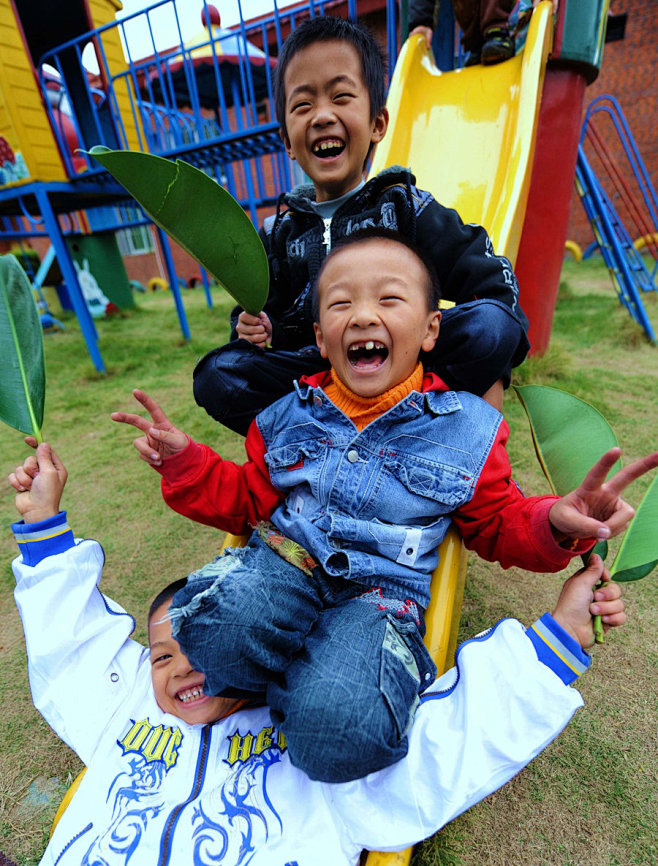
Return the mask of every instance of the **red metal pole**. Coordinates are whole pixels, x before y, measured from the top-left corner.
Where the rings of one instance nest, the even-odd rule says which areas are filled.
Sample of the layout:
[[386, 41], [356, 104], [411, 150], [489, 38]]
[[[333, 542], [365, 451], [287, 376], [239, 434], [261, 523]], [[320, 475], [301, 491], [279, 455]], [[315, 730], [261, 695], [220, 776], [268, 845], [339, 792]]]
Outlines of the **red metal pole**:
[[521, 304], [529, 319], [529, 336], [532, 354], [543, 355], [548, 347], [564, 254], [564, 247], [567, 235], [570, 206], [573, 194], [575, 170], [581, 126], [584, 94], [587, 83], [585, 76], [577, 69], [551, 68], [550, 63], [545, 78], [539, 118], [537, 143], [526, 215], [515, 269], [519, 282]]

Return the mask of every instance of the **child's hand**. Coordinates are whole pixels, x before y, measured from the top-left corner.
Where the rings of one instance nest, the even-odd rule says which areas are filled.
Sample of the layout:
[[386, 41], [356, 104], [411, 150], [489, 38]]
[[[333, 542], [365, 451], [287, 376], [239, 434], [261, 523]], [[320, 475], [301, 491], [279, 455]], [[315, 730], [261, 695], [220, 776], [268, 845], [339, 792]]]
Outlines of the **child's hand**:
[[419, 25], [410, 32], [409, 36], [419, 35], [423, 37], [425, 41], [428, 50], [431, 50], [432, 45], [433, 33], [432, 29], [426, 26]]
[[264, 348], [271, 343], [272, 333], [272, 327], [270, 319], [266, 313], [260, 312], [257, 317], [243, 311], [239, 314], [236, 329], [239, 338], [244, 339], [253, 344], [260, 346]]
[[110, 415], [113, 421], [132, 425], [142, 431], [144, 435], [135, 439], [133, 443], [141, 458], [153, 466], [160, 466], [165, 458], [184, 450], [189, 443], [189, 437], [173, 425], [158, 404], [141, 390], [135, 389], [133, 395], [149, 413], [151, 418], [147, 419], [135, 414], [120, 412], [115, 412]]
[[[594, 554], [590, 558], [588, 566], [569, 578], [564, 585], [553, 614], [554, 619], [585, 649], [591, 647], [595, 641], [593, 626], [593, 616], [601, 615], [604, 632], [610, 628], [623, 625], [626, 619], [620, 585], [610, 582], [610, 575], [599, 556]], [[606, 585], [594, 590], [599, 580], [603, 580]]]
[[613, 537], [625, 530], [635, 514], [634, 509], [620, 497], [620, 493], [633, 481], [658, 465], [658, 452], [653, 453], [623, 468], [606, 482], [607, 473], [619, 458], [621, 452], [619, 448], [612, 448], [594, 465], [578, 488], [560, 499], [550, 508], [549, 517], [557, 542], [561, 542], [568, 538], [595, 538], [600, 541]]
[[36, 449], [36, 453], [27, 457], [22, 465], [7, 477], [9, 482], [17, 492], [15, 499], [16, 508], [26, 523], [34, 523], [58, 515], [60, 508], [60, 500], [67, 478], [67, 470], [49, 444], [43, 442], [37, 446], [35, 437], [26, 437], [26, 443]]

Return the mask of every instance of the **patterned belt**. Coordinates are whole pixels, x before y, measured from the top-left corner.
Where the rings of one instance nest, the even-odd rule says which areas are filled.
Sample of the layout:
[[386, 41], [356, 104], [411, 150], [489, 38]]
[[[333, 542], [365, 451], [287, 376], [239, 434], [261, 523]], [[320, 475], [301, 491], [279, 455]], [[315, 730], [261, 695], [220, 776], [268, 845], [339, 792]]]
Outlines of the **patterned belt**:
[[318, 567], [318, 563], [314, 558], [305, 548], [284, 535], [269, 521], [261, 521], [255, 526], [255, 530], [263, 542], [286, 561], [299, 569], [308, 576], [312, 576], [313, 569]]

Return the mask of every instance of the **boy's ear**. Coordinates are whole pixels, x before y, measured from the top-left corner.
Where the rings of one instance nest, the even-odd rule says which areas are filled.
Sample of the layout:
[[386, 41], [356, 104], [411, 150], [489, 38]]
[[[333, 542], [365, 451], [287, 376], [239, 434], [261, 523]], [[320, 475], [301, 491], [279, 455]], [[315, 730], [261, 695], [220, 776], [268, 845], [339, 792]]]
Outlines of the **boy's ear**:
[[284, 144], [285, 149], [288, 156], [291, 160], [295, 160], [295, 156], [291, 149], [290, 140], [287, 134], [280, 127], [279, 132], [280, 137]]
[[380, 113], [375, 118], [373, 122], [373, 129], [371, 137], [371, 143], [379, 143], [384, 137], [388, 128], [389, 118], [389, 114], [387, 109], [385, 106]]
[[427, 331], [421, 346], [422, 351], [427, 352], [431, 351], [434, 347], [437, 340], [440, 328], [441, 317], [442, 315], [440, 311], [436, 309], [430, 316], [428, 322]]
[[326, 358], [328, 357], [325, 347], [321, 329], [319, 324], [317, 322], [313, 324], [316, 339], [316, 343], [320, 351], [321, 357]]

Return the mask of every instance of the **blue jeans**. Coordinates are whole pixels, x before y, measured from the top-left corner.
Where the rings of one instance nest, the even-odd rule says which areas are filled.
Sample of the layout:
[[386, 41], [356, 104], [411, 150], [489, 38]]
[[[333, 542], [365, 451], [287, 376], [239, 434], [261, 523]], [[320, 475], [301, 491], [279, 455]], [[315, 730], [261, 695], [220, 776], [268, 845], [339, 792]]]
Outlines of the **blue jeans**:
[[[257, 414], [276, 400], [292, 391], [292, 381], [330, 368], [314, 345], [292, 351], [259, 348], [244, 340], [235, 340], [206, 354], [197, 364], [194, 371], [193, 389], [196, 402], [217, 421], [245, 436], [249, 426]], [[439, 337], [433, 351], [420, 354], [425, 369], [437, 373], [452, 390], [463, 390], [481, 396], [501, 378], [506, 388], [510, 383], [511, 369], [525, 359], [529, 346], [524, 325], [527, 321], [522, 313], [523, 323], [506, 304], [483, 298], [443, 311]]]
[[189, 579], [187, 585], [174, 596], [170, 610], [173, 633], [191, 664], [205, 675], [205, 692], [215, 695], [265, 695], [274, 723], [285, 736], [291, 761], [313, 779], [329, 782], [354, 780], [396, 762], [407, 753], [407, 734], [422, 690], [432, 682], [437, 671], [422, 641], [422, 613], [414, 603], [384, 597], [378, 589], [327, 575], [316, 567], [310, 576], [275, 553], [255, 534], [246, 548], [230, 550]]

